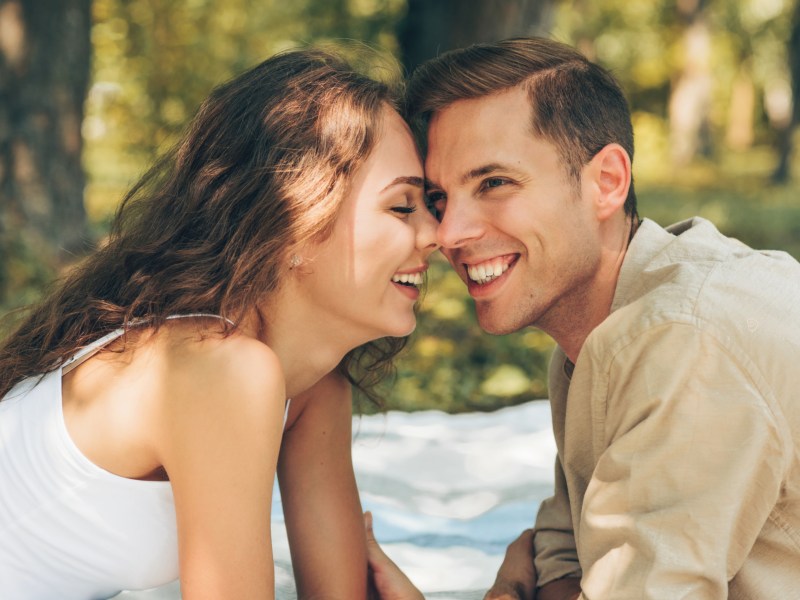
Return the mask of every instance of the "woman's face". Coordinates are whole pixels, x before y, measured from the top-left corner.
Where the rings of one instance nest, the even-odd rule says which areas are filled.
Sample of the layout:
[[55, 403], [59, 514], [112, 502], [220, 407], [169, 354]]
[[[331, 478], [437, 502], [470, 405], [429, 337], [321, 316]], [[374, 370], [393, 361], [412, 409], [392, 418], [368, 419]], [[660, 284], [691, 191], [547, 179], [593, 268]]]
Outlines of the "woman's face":
[[364, 163], [354, 174], [349, 194], [344, 201], [330, 237], [307, 250], [308, 265], [304, 264], [301, 286], [324, 314], [326, 326], [341, 327], [343, 336], [355, 336], [366, 341], [380, 337], [408, 335], [416, 325], [414, 309], [429, 256], [436, 248], [436, 221], [426, 208], [423, 185], [423, 168], [414, 142], [406, 124], [395, 111], [387, 107], [384, 111], [376, 145]]

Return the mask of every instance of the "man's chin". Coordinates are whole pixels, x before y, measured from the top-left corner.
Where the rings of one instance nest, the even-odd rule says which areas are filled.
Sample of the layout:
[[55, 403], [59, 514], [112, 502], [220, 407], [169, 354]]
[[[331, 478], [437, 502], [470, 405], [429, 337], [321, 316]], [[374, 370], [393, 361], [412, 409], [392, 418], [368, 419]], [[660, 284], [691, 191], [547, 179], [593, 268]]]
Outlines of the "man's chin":
[[516, 332], [525, 326], [517, 323], [516, 321], [505, 314], [499, 314], [498, 310], [476, 305], [476, 310], [478, 323], [482, 330], [487, 333], [493, 335], [505, 335]]

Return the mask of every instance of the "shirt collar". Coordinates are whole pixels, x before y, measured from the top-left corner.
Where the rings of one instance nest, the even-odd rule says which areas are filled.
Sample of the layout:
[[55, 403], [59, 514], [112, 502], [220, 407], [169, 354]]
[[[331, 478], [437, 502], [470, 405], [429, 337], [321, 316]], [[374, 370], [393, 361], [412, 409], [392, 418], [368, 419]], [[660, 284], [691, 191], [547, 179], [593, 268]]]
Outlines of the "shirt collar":
[[659, 254], [674, 240], [676, 236], [705, 220], [695, 217], [675, 224], [665, 229], [650, 219], [643, 218], [627, 249], [620, 271], [611, 308], [611, 312], [630, 303], [635, 296], [635, 292], [641, 274], [647, 266]]

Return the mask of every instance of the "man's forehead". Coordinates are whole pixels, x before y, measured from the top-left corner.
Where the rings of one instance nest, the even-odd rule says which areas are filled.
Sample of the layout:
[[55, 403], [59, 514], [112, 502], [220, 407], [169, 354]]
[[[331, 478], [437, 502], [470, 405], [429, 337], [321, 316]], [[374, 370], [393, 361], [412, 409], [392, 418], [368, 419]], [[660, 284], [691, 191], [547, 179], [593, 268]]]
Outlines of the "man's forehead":
[[[505, 92], [479, 98], [457, 101], [436, 114], [430, 119], [427, 134], [427, 150], [425, 158], [426, 177], [434, 181], [441, 177], [455, 183], [474, 178], [513, 164], [521, 145], [525, 145], [536, 137], [530, 126], [530, 108], [524, 96]], [[436, 172], [447, 168], [447, 172]]]
[[526, 92], [518, 87], [478, 98], [463, 99], [456, 101], [433, 114], [429, 121], [426, 135], [428, 152], [427, 156], [438, 151], [438, 144], [473, 143], [484, 142], [499, 136], [507, 136], [520, 133], [533, 134], [531, 119], [531, 106]]
[[497, 156], [500, 152], [497, 139], [487, 144], [475, 143], [487, 134], [482, 130], [487, 124], [469, 124], [451, 131], [445, 122], [443, 131], [435, 126], [429, 130], [429, 137], [424, 166], [427, 187], [440, 187], [444, 185], [463, 185], [474, 178], [482, 176], [494, 171], [499, 167]]
[[523, 86], [514, 86], [514, 87], [472, 98], [465, 98], [457, 100], [437, 110], [430, 115], [428, 130], [438, 122], [461, 118], [465, 115], [487, 119], [497, 119], [520, 118], [527, 121], [531, 114], [531, 99], [528, 90]]

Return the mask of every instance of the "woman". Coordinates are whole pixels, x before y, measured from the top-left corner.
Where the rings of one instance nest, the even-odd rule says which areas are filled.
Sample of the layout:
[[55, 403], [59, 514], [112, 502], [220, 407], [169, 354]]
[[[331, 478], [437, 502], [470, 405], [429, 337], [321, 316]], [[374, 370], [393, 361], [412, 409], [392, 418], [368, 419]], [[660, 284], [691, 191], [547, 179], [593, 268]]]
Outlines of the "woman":
[[269, 514], [274, 475], [278, 473], [299, 596], [357, 598], [366, 596], [366, 548], [361, 513], [350, 460], [350, 381], [367, 389], [397, 348], [376, 346], [374, 339], [407, 335], [415, 326], [414, 307], [430, 253], [435, 249], [435, 222], [423, 203], [422, 167], [407, 127], [394, 110], [388, 88], [352, 72], [340, 59], [315, 50], [279, 54], [215, 90], [199, 111], [182, 141], [133, 188], [123, 202], [108, 244], [91, 256], [36, 308], [0, 348], [0, 597], [21, 600], [41, 598], [104, 598], [121, 590], [153, 587], [180, 577], [183, 598], [273, 598], [274, 590]]

